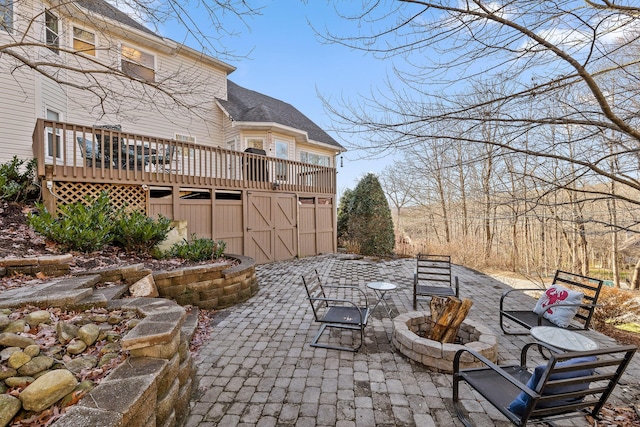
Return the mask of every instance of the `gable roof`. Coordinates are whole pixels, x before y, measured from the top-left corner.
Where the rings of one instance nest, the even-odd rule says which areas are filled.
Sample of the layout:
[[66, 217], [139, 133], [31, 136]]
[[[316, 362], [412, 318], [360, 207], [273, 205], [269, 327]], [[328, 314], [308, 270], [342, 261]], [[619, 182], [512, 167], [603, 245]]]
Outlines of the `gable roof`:
[[326, 144], [344, 150], [343, 146], [297, 109], [288, 103], [242, 87], [227, 79], [227, 100], [219, 99], [218, 101], [233, 121], [240, 122], [267, 123], [275, 123], [306, 132], [310, 140]]
[[76, 0], [76, 3], [81, 7], [98, 14], [131, 27], [145, 32], [158, 37], [158, 35], [154, 32], [115, 7], [106, 1], [104, 0]]

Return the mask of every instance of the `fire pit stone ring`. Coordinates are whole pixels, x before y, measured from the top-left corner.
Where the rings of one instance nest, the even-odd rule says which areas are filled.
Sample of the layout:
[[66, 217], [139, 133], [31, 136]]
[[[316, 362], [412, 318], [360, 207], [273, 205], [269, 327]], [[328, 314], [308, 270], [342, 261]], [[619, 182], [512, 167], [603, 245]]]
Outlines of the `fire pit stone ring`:
[[[430, 311], [415, 311], [398, 315], [394, 318], [393, 325], [392, 342], [396, 349], [410, 359], [438, 372], [452, 373], [454, 355], [459, 349], [466, 348], [475, 350], [493, 362], [497, 362], [498, 339], [491, 329], [479, 322], [466, 318], [459, 327], [457, 343], [443, 343], [426, 338], [432, 326]], [[465, 353], [461, 359], [461, 368], [477, 367], [482, 365], [469, 354]]]

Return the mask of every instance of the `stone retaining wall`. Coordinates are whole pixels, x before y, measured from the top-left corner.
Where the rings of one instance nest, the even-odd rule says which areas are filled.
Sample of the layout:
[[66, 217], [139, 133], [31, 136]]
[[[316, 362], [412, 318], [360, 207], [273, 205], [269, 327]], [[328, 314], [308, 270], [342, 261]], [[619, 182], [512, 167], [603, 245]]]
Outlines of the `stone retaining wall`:
[[251, 258], [239, 255], [225, 255], [239, 261], [238, 265], [231, 267], [225, 264], [212, 264], [189, 267], [168, 271], [153, 272], [153, 276], [159, 295], [163, 297], [173, 299], [181, 305], [194, 305], [204, 309], [219, 309], [231, 306], [247, 300], [257, 293], [259, 287], [255, 272], [255, 261]]
[[38, 273], [42, 273], [48, 276], [56, 277], [69, 274], [70, 268], [70, 263], [73, 259], [72, 254], [66, 254], [62, 255], [57, 255], [23, 258], [4, 258], [0, 259], [0, 276], [16, 274], [23, 274], [35, 276]]
[[113, 301], [109, 308], [135, 309], [145, 318], [122, 338], [121, 349], [130, 351], [130, 357], [53, 424], [57, 427], [83, 427], [90, 426], [113, 427], [165, 427], [183, 425], [188, 414], [190, 397], [196, 384], [195, 371], [189, 347], [189, 343], [197, 325], [197, 318], [187, 318], [185, 309], [174, 302], [163, 299], [136, 298]]

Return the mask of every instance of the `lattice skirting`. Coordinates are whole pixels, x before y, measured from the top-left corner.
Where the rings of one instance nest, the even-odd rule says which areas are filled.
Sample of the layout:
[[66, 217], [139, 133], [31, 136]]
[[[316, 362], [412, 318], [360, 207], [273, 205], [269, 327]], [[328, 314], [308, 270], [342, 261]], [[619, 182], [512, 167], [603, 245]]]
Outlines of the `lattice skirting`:
[[148, 192], [141, 185], [102, 184], [88, 183], [54, 182], [54, 192], [57, 196], [56, 201], [56, 207], [77, 202], [88, 203], [86, 196], [96, 199], [102, 191], [108, 192], [112, 205], [117, 208], [124, 206], [131, 210], [138, 210], [147, 215], [148, 197]]

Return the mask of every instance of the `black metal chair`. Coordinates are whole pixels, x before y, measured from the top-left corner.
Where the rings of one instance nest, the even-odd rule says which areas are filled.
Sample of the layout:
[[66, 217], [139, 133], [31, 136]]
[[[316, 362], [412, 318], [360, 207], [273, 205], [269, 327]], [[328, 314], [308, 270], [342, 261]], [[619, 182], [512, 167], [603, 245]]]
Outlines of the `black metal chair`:
[[[522, 304], [523, 292], [528, 291], [544, 291], [540, 288], [530, 288], [526, 289], [513, 289], [503, 292], [500, 301], [500, 326], [503, 332], [510, 335], [526, 335], [533, 326], [552, 326], [557, 327], [557, 325], [544, 318], [542, 314], [533, 313], [533, 307], [523, 310]], [[588, 330], [597, 305], [597, 301], [603, 285], [603, 280], [593, 278], [560, 270], [556, 270], [552, 284], [580, 289], [584, 294], [581, 304], [555, 304], [554, 307], [577, 307], [578, 311], [567, 329], [578, 330]], [[505, 321], [514, 323], [523, 328], [513, 331], [507, 329]]]
[[[579, 352], [553, 353], [552, 347], [537, 343], [529, 343], [524, 346], [521, 352], [520, 365], [498, 366], [471, 349], [466, 348], [458, 351], [454, 357], [453, 390], [453, 402], [458, 417], [466, 427], [473, 427], [460, 400], [459, 387], [462, 380], [482, 396], [516, 426], [524, 426], [530, 421], [550, 423], [555, 419], [589, 415], [597, 419], [599, 413], [630, 362], [636, 350], [635, 346], [624, 346]], [[531, 372], [527, 367], [527, 352], [530, 347], [539, 345], [547, 347], [553, 354], [545, 365], [540, 365]], [[460, 369], [461, 357], [471, 357], [463, 353], [469, 353], [483, 365], [477, 368]]]
[[[316, 347], [357, 352], [364, 342], [364, 333], [370, 313], [366, 293], [356, 286], [332, 285], [323, 285], [317, 270], [301, 275], [313, 312], [315, 321], [321, 324], [320, 328], [310, 345]], [[327, 328], [333, 328], [359, 331], [360, 341], [357, 346], [351, 347], [320, 343], [318, 342]], [[329, 298], [327, 291], [332, 292]]]
[[447, 255], [418, 254], [416, 260], [416, 269], [414, 274], [413, 293], [413, 309], [417, 310], [417, 303], [419, 299], [429, 299], [433, 296], [442, 296], [444, 297], [451, 296], [459, 297], [459, 285], [458, 278], [455, 277], [452, 284], [451, 265], [451, 257]]

